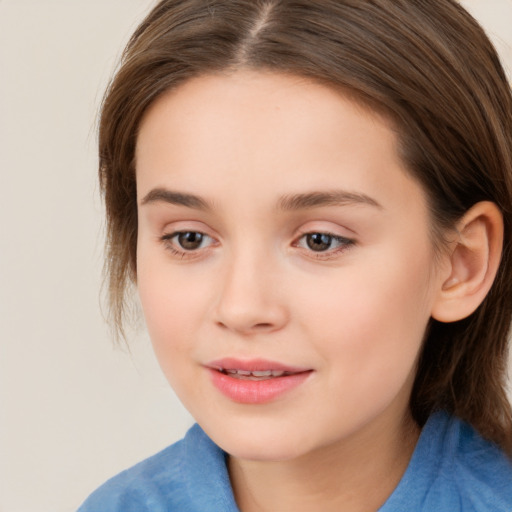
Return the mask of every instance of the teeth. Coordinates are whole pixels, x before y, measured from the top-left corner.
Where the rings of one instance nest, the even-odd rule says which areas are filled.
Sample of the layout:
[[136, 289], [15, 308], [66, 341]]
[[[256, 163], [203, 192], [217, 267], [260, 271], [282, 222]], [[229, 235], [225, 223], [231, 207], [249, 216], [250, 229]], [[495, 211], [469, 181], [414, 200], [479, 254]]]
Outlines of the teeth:
[[268, 371], [253, 371], [251, 372], [253, 376], [260, 377], [268, 377], [272, 376], [272, 371], [270, 370], [266, 370]]
[[288, 375], [289, 373], [284, 371], [274, 370], [249, 371], [245, 370], [231, 369], [221, 369], [220, 371], [229, 375], [237, 377], [254, 377], [259, 378], [280, 377], [284, 375]]

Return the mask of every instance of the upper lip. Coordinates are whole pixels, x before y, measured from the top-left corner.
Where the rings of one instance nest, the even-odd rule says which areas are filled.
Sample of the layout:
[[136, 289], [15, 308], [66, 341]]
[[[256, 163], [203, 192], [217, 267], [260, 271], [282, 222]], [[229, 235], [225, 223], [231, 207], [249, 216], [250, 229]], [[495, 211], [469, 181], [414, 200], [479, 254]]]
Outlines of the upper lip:
[[233, 358], [223, 358], [209, 362], [205, 365], [209, 368], [217, 370], [239, 370], [252, 372], [257, 371], [280, 371], [288, 373], [300, 373], [312, 370], [306, 367], [292, 366], [274, 361], [262, 359], [253, 359], [245, 360]]

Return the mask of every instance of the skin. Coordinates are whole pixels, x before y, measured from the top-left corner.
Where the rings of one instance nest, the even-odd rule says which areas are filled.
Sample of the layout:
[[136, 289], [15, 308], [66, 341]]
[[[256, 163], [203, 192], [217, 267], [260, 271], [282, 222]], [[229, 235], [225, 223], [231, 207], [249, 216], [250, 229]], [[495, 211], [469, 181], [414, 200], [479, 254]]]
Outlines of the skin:
[[[434, 257], [426, 199], [422, 188], [406, 171], [397, 153], [395, 133], [390, 123], [332, 89], [295, 76], [244, 70], [231, 74], [197, 77], [158, 99], [144, 116], [137, 141], [136, 168], [139, 209], [137, 283], [147, 325], [161, 369], [182, 401], [210, 437], [229, 454], [229, 470], [236, 499], [242, 511], [375, 510], [389, 497], [405, 470], [420, 432], [410, 417], [408, 405], [418, 355], [432, 310], [449, 271]], [[305, 383], [267, 404], [236, 404], [213, 387], [206, 363], [225, 357], [262, 358], [313, 370]], [[290, 210], [279, 209], [282, 196], [334, 190], [352, 193], [344, 202]], [[210, 204], [210, 209], [168, 202], [156, 189], [194, 194]], [[343, 238], [321, 251], [312, 250], [304, 233], [330, 233]], [[201, 246], [186, 251], [173, 233], [181, 231], [204, 233]]]

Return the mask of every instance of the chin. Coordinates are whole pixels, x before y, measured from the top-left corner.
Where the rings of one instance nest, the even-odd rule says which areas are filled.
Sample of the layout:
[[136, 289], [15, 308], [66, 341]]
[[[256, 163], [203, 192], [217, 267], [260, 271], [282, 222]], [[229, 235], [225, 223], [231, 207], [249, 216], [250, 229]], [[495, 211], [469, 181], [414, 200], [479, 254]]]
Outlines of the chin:
[[224, 425], [214, 428], [202, 427], [213, 441], [232, 457], [245, 460], [275, 462], [295, 459], [308, 451], [308, 446], [300, 436], [289, 434], [294, 430], [279, 428], [272, 428], [268, 425], [262, 427], [255, 425], [250, 428], [245, 429], [238, 425], [230, 427]]
[[243, 460], [263, 462], [281, 462], [295, 459], [304, 454], [304, 446], [300, 448], [293, 446], [283, 445], [283, 438], [281, 441], [270, 444], [264, 444], [261, 442], [241, 442], [233, 443], [228, 441], [227, 446], [222, 448], [230, 455], [235, 458]]

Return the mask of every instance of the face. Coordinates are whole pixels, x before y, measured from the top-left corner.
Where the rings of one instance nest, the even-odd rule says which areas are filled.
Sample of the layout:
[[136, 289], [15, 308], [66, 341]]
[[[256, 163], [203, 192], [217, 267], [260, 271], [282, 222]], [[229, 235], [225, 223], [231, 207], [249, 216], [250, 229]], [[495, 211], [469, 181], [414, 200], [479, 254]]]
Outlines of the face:
[[425, 196], [420, 186], [407, 174], [397, 154], [395, 134], [388, 123], [332, 89], [297, 77], [261, 72], [240, 71], [230, 75], [203, 76], [190, 81], [157, 100], [144, 117], [137, 141], [136, 161], [139, 219], [137, 258], [138, 289], [150, 337], [164, 374], [186, 407], [215, 442], [235, 457], [262, 460], [288, 460], [353, 439], [362, 431], [401, 420], [406, 413], [417, 357], [435, 298], [437, 283]]

